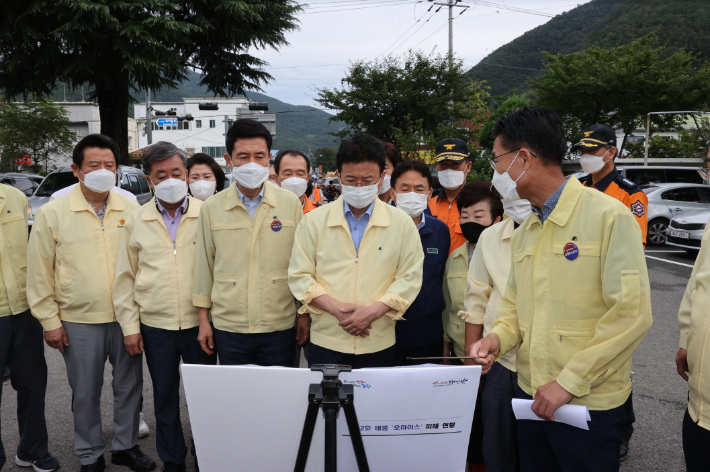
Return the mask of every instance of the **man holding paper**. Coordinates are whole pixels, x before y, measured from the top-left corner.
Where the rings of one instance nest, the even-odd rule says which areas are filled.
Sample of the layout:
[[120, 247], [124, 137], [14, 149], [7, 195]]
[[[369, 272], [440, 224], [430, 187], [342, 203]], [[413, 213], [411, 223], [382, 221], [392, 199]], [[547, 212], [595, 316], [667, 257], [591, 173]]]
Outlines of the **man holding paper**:
[[[495, 358], [519, 346], [516, 364], [518, 375], [517, 398], [534, 399], [532, 411], [546, 421], [518, 421], [521, 468], [525, 471], [611, 471], [619, 469], [619, 454], [625, 417], [623, 406], [631, 390], [631, 355], [652, 325], [649, 284], [639, 227], [630, 211], [618, 201], [592, 189], [584, 188], [575, 177], [565, 179], [560, 166], [568, 148], [559, 119], [550, 109], [524, 107], [503, 117], [495, 125], [493, 184], [505, 200], [528, 199], [534, 212], [511, 237], [512, 261], [511, 274], [491, 332], [471, 347], [466, 354], [480, 357], [476, 361], [488, 372]], [[554, 421], [556, 409], [567, 403], [586, 406], [590, 411], [589, 431]]]

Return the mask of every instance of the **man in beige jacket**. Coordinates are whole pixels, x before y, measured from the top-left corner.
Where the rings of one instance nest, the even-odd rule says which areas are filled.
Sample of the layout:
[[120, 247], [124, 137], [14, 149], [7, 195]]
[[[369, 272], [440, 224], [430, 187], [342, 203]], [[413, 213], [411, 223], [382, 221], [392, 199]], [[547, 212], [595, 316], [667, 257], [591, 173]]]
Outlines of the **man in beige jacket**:
[[710, 409], [710, 380], [710, 360], [707, 355], [707, 350], [710, 345], [710, 317], [708, 313], [710, 305], [709, 291], [710, 283], [710, 252], [708, 240], [710, 233], [706, 230], [702, 238], [701, 249], [696, 261], [679, 310], [680, 346], [676, 359], [678, 373], [689, 383], [689, 399], [683, 422], [683, 446], [687, 472], [697, 472], [710, 470]]
[[119, 150], [112, 138], [101, 135], [88, 135], [74, 148], [72, 170], [81, 183], [69, 194], [47, 203], [37, 212], [28, 246], [27, 295], [32, 314], [42, 323], [46, 343], [63, 354], [73, 395], [72, 407], [74, 418], [74, 450], [81, 463], [81, 472], [103, 471], [105, 467], [104, 451], [106, 441], [102, 433], [100, 400], [106, 359], [113, 365], [114, 423], [114, 437], [112, 445], [112, 462], [138, 472], [153, 470], [155, 464], [137, 445], [142, 385], [142, 355], [129, 356], [123, 344], [123, 335], [115, 317], [111, 295], [113, 290], [116, 261], [125, 222], [138, 203], [114, 191]]

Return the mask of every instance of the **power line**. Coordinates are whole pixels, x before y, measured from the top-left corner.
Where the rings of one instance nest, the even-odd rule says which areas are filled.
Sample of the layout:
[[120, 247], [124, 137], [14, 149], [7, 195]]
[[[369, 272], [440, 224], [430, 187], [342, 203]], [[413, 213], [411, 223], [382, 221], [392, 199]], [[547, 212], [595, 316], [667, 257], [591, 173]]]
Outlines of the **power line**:
[[418, 3], [422, 3], [424, 0], [418, 0], [414, 2], [410, 1], [395, 3], [391, 3], [379, 5], [371, 5], [352, 8], [345, 8], [332, 10], [328, 10], [308, 11], [301, 13], [301, 15], [315, 14], [320, 13], [328, 13], [344, 11], [348, 11], [373, 8], [377, 8], [394, 6]]
[[422, 15], [419, 19], [416, 19], [415, 23], [410, 26], [403, 34], [388, 47], [381, 53], [377, 56], [375, 57], [377, 58], [383, 55], [391, 48], [401, 40], [401, 38], [405, 36], [410, 30], [416, 26], [426, 14], [430, 12], [433, 7], [433, 5], [431, 5]]

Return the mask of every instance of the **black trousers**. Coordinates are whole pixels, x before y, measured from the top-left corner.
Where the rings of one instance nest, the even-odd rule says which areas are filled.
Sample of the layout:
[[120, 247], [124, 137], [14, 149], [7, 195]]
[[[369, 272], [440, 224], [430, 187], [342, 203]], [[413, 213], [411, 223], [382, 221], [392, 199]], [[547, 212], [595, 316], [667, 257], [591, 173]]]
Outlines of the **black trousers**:
[[[561, 423], [547, 421], [517, 420], [521, 471], [526, 472], [611, 472], [618, 471], [620, 466], [620, 447], [623, 440], [623, 428], [627, 421], [624, 405], [608, 410], [590, 410], [589, 430], [585, 430]], [[517, 397], [523, 399], [533, 399], [517, 386]]]
[[375, 353], [355, 355], [334, 351], [317, 345], [311, 342], [309, 349], [309, 367], [319, 364], [333, 364], [350, 365], [353, 369], [381, 367], [391, 367], [395, 365], [395, 346], [383, 350]]
[[180, 397], [179, 393], [180, 381], [180, 361], [187, 364], [215, 365], [217, 356], [206, 354], [201, 348], [197, 339], [199, 328], [195, 327], [190, 329], [173, 331], [151, 327], [141, 324], [141, 332], [144, 342], [146, 362], [152, 379], [156, 422], [156, 446], [159, 457], [164, 462], [184, 464], [187, 450], [180, 415]]
[[406, 366], [428, 364], [440, 364], [441, 360], [407, 360], [408, 357], [416, 358], [433, 357], [441, 357], [443, 352], [443, 338], [428, 345], [411, 347], [409, 346], [402, 346], [398, 344], [395, 344], [395, 357], [396, 355], [395, 365], [400, 366]]
[[683, 421], [683, 446], [687, 472], [707, 472], [710, 468], [710, 431], [700, 426], [692, 420], [687, 409], [686, 410]]
[[245, 365], [250, 364], [262, 366], [275, 366], [292, 367], [294, 363], [295, 341], [296, 328], [294, 327], [285, 330], [267, 333], [234, 333], [213, 328], [215, 349], [221, 365]]
[[[10, 316], [0, 317], [0, 372], [4, 372], [7, 365], [10, 367], [12, 388], [17, 392], [17, 417], [20, 439], [16, 455], [23, 460], [37, 460], [42, 458], [48, 453], [48, 437], [45, 416], [45, 396], [47, 384], [47, 367], [44, 355], [43, 328], [28, 310], [20, 314]], [[0, 470], [6, 461], [5, 450], [0, 439]], [[2, 382], [0, 382], [0, 399], [2, 396]]]

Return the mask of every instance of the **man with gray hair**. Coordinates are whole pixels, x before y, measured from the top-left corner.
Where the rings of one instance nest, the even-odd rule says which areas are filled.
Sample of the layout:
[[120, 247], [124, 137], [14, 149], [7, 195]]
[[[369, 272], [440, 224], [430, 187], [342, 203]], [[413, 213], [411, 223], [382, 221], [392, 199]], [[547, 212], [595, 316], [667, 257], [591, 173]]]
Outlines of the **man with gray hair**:
[[117, 319], [123, 331], [125, 347], [130, 355], [137, 356], [144, 352], [153, 384], [154, 400], [157, 428], [157, 451], [164, 464], [163, 471], [185, 471], [186, 447], [180, 418], [179, 397], [180, 376], [179, 371], [180, 360], [186, 364], [216, 364], [216, 355], [209, 355], [202, 350], [197, 340], [199, 328], [198, 309], [192, 305], [192, 291], [196, 241], [201, 201], [187, 195], [186, 153], [170, 143], [161, 141], [149, 148], [142, 157], [142, 166], [155, 193], [154, 198], [127, 218], [117, 261], [113, 300]]

